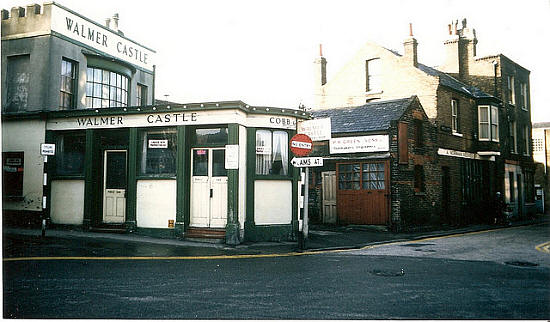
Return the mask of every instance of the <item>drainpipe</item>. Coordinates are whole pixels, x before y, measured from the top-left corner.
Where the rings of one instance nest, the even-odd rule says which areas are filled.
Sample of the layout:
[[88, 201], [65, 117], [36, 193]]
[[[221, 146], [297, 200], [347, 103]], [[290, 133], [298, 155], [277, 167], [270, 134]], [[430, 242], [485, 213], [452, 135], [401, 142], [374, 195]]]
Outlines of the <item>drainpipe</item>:
[[155, 105], [155, 88], [156, 72], [156, 65], [153, 65], [153, 74], [152, 91], [152, 105]]
[[493, 61], [494, 73], [494, 96], [497, 97], [497, 69], [498, 63], [497, 61]]

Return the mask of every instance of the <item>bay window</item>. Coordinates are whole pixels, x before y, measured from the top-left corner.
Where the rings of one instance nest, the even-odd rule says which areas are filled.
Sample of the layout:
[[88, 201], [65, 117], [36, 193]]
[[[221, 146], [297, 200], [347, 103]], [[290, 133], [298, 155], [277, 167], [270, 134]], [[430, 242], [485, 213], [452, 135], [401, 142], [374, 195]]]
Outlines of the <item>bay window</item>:
[[118, 73], [98, 68], [89, 67], [87, 68], [86, 91], [86, 107], [93, 108], [120, 107], [128, 107], [128, 77]]

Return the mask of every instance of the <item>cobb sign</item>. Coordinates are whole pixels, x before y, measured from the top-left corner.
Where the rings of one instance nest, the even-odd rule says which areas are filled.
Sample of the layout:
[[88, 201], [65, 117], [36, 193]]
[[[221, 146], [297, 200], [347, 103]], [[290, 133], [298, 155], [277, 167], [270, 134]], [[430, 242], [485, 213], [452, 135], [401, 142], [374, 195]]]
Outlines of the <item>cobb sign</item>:
[[296, 156], [300, 157], [309, 155], [311, 153], [313, 145], [310, 137], [304, 134], [296, 134], [291, 138], [290, 143], [290, 149], [292, 153]]

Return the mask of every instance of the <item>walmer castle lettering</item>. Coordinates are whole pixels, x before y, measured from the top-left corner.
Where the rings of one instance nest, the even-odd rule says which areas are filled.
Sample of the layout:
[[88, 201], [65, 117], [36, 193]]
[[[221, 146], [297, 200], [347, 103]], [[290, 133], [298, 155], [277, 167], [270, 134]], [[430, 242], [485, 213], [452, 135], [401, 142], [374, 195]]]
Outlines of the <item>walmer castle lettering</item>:
[[81, 118], [77, 118], [77, 122], [79, 126], [100, 126], [119, 125], [123, 125], [123, 117], [119, 116], [112, 116], [110, 117], [95, 117]]

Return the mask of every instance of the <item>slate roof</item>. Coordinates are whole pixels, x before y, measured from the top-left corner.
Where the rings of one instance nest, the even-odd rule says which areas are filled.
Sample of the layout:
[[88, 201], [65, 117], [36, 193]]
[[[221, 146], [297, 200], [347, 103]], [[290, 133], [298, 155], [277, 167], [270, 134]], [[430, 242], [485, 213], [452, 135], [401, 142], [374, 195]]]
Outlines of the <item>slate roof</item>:
[[493, 98], [495, 97], [484, 92], [480, 89], [476, 87], [465, 84], [453, 77], [448, 74], [431, 67], [418, 63], [418, 68], [422, 71], [429, 75], [439, 77], [440, 84], [475, 98]]
[[412, 96], [408, 98], [373, 102], [358, 107], [338, 108], [311, 111], [314, 118], [322, 118], [331, 117], [332, 134], [359, 132], [364, 132], [385, 130], [390, 127], [390, 121], [399, 119], [417, 96]]

